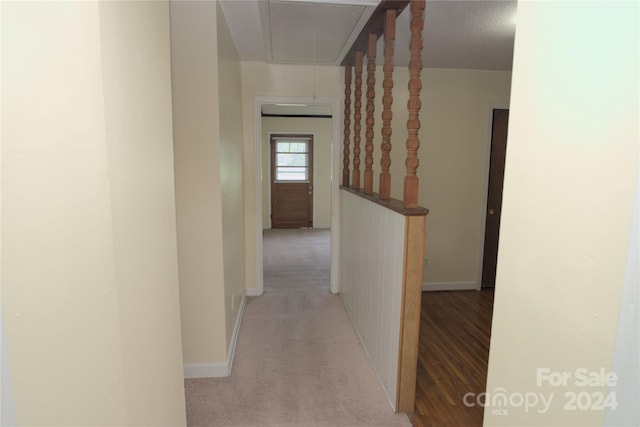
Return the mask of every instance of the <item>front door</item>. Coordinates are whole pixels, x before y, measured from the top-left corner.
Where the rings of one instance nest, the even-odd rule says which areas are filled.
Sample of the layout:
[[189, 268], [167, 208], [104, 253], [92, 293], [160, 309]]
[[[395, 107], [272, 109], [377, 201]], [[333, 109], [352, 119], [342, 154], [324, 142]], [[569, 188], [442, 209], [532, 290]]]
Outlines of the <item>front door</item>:
[[506, 150], [509, 110], [503, 109], [493, 109], [493, 116], [489, 179], [485, 231], [484, 252], [482, 278], [482, 287], [495, 287], [497, 261], [502, 200], [502, 196]]
[[313, 226], [313, 135], [272, 135], [270, 140], [271, 150], [271, 212], [272, 228], [296, 228]]

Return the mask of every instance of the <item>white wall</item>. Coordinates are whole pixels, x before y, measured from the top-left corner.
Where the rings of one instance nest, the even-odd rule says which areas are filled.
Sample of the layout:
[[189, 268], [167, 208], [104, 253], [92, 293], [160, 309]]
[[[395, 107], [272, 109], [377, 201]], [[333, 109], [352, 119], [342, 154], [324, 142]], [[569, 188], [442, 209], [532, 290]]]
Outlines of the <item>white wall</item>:
[[102, 60], [108, 165], [114, 235], [113, 241], [118, 289], [117, 298], [119, 310], [127, 409], [127, 423], [133, 425], [173, 425], [184, 422], [184, 387], [181, 375], [182, 360], [180, 324], [173, 159], [169, 23], [169, 4], [161, 2], [100, 3]]
[[171, 2], [171, 49], [176, 197], [181, 313], [184, 363], [190, 365], [224, 363], [227, 355], [223, 249], [219, 130], [219, 104], [216, 2]]
[[2, 78], [2, 198], [2, 299], [7, 355], [18, 425], [185, 425], [185, 414], [180, 345], [171, 118], [168, 7], [167, 3], [6, 3], [2, 3], [3, 71]]
[[232, 362], [234, 343], [245, 295], [242, 109], [240, 62], [226, 20], [218, 2], [194, 2], [171, 2], [171, 29], [174, 139], [181, 311], [185, 373], [186, 377], [228, 376]]
[[624, 282], [617, 326], [615, 347], [612, 364], [612, 371], [626, 373], [619, 377], [617, 383], [609, 389], [615, 392], [618, 401], [623, 403], [617, 408], [608, 407], [605, 413], [604, 425], [640, 425], [640, 409], [632, 402], [637, 402], [640, 397], [640, 344], [640, 289], [638, 285], [640, 281], [640, 244], [639, 240], [640, 232], [638, 224], [640, 216], [640, 181], [636, 188], [635, 200], [632, 219]]
[[262, 180], [262, 206], [263, 228], [270, 228], [270, 150], [270, 133], [308, 133], [314, 135], [313, 158], [313, 173], [314, 189], [313, 206], [314, 212], [313, 223], [315, 228], [329, 228], [331, 223], [331, 174], [333, 130], [332, 118], [288, 117], [262, 117], [262, 165], [263, 177], [267, 178]]
[[242, 300], [245, 294], [244, 229], [243, 161], [243, 149], [241, 67], [238, 54], [225, 17], [218, 1], [217, 6], [218, 77], [220, 140], [220, 168], [224, 270], [226, 325], [227, 359], [231, 350], [234, 329], [238, 324]]
[[[494, 414], [491, 407], [485, 409], [485, 425], [602, 425], [604, 410], [563, 410], [568, 398], [564, 393], [608, 393], [607, 387], [581, 387], [575, 384], [577, 367], [592, 371], [611, 368], [630, 238], [638, 239], [631, 231], [633, 202], [638, 182], [639, 100], [638, 29], [639, 4], [634, 2], [520, 2], [518, 12], [503, 210], [487, 387], [489, 394], [501, 386], [509, 392], [556, 394], [551, 406], [544, 414], [510, 405], [507, 415]], [[546, 382], [537, 385], [537, 368], [569, 372], [567, 386], [552, 387]], [[638, 393], [627, 400], [618, 402], [625, 411], [637, 409]], [[617, 372], [619, 377], [631, 374], [625, 370]]]
[[[486, 189], [485, 184], [488, 173], [491, 125], [489, 112], [492, 105], [509, 105], [511, 73], [495, 71], [426, 69], [423, 74], [423, 103], [420, 138], [423, 143], [419, 156], [421, 163], [418, 172], [420, 187], [419, 199], [429, 210], [425, 255], [428, 259], [425, 282], [443, 286], [469, 283], [474, 289], [478, 284], [482, 254]], [[401, 195], [401, 183], [397, 181], [391, 189]], [[404, 165], [404, 159], [396, 156], [391, 160], [397, 165]]]
[[[483, 244], [485, 183], [488, 171], [488, 158], [490, 138], [490, 106], [509, 104], [511, 73], [498, 71], [440, 69], [423, 69], [419, 137], [421, 144], [418, 154], [420, 164], [417, 173], [420, 180], [419, 204], [429, 209], [425, 254], [428, 259], [424, 280], [427, 288], [450, 288], [463, 287], [476, 289], [479, 276]], [[407, 67], [396, 67], [393, 75], [394, 85], [392, 110], [391, 197], [402, 200], [403, 184], [405, 174], [407, 104], [409, 94], [407, 88], [409, 76]], [[376, 95], [374, 133], [374, 191], [378, 192], [379, 188], [382, 100], [383, 67], [376, 67]], [[363, 100], [361, 175], [364, 170], [364, 150], [366, 112]], [[366, 83], [366, 70], [362, 77]], [[353, 163], [353, 147], [350, 158]], [[352, 102], [352, 127], [353, 123], [353, 106]]]
[[265, 96], [274, 97], [304, 97], [311, 98], [314, 94], [319, 98], [340, 98], [343, 93], [343, 79], [344, 71], [341, 67], [327, 66], [316, 66], [314, 71], [314, 67], [308, 66], [278, 65], [255, 62], [242, 62], [242, 84], [244, 143], [244, 164], [245, 242], [246, 280], [247, 288], [257, 288], [255, 233], [260, 224], [256, 222], [257, 210], [256, 201], [255, 174], [260, 172], [256, 168], [254, 121], [261, 118], [254, 118], [254, 103], [255, 97]]

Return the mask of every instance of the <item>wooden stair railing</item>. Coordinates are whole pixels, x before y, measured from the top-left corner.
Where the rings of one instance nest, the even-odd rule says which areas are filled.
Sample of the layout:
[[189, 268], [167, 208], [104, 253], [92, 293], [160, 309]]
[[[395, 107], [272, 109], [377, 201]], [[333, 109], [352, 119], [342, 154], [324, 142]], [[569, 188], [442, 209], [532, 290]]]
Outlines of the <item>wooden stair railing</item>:
[[396, 11], [393, 9], [388, 9], [385, 14], [384, 35], [384, 63], [383, 70], [384, 74], [383, 87], [384, 93], [383, 97], [382, 128], [381, 160], [380, 159], [381, 170], [379, 182], [379, 196], [381, 200], [390, 200], [391, 178], [389, 170], [391, 164], [390, 153], [392, 148], [391, 141], [392, 130], [391, 125], [391, 121], [393, 117], [392, 109], [393, 97], [393, 61], [396, 23]]
[[361, 124], [362, 91], [362, 74], [363, 52], [358, 50], [355, 57], [355, 91], [354, 114], [354, 144], [353, 153], [354, 157], [353, 162], [353, 171], [352, 188], [358, 190], [360, 189], [360, 160]]
[[350, 176], [349, 164], [350, 144], [350, 126], [351, 122], [350, 118], [351, 112], [350, 108], [351, 102], [351, 84], [352, 66], [349, 65], [344, 67], [345, 69], [345, 88], [344, 125], [344, 138], [343, 161], [343, 167], [342, 186], [349, 186]]
[[376, 51], [377, 37], [375, 33], [369, 34], [367, 56], [367, 104], [366, 108], [367, 116], [366, 122], [367, 128], [366, 133], [365, 156], [364, 189], [364, 194], [371, 194], [373, 191], [373, 172], [372, 168], [373, 162], [374, 115], [375, 107], [374, 101], [375, 97], [375, 73], [376, 67], [375, 63], [376, 57]]
[[419, 160], [417, 154], [420, 144], [418, 136], [418, 131], [420, 127], [419, 112], [421, 107], [420, 94], [422, 87], [421, 77], [422, 63], [421, 55], [423, 46], [422, 33], [424, 22], [424, 18], [425, 0], [412, 0], [410, 6], [411, 17], [410, 26], [411, 33], [409, 70], [410, 76], [408, 85], [409, 95], [408, 105], [409, 115], [407, 122], [408, 135], [406, 145], [407, 151], [407, 155], [405, 163], [407, 171], [404, 181], [404, 194], [403, 198], [404, 206], [408, 208], [414, 208], [418, 206], [418, 194], [419, 180], [416, 174], [416, 171], [419, 165]]
[[[421, 76], [422, 62], [421, 56], [423, 47], [422, 32], [424, 25], [425, 0], [382, 0], [342, 63], [345, 67], [345, 116], [343, 174], [343, 186], [357, 190], [361, 190], [360, 171], [362, 100], [362, 72], [365, 47], [367, 54], [366, 126], [363, 194], [373, 194], [373, 170], [375, 91], [375, 67], [377, 39], [384, 34], [384, 43], [382, 135], [380, 163], [381, 167], [378, 197], [384, 201], [389, 200], [391, 191], [390, 159], [392, 127], [391, 129], [393, 94], [393, 61], [397, 16], [406, 6], [410, 5], [410, 27], [411, 37], [409, 47], [410, 55], [408, 92], [409, 90], [406, 150], [406, 172], [403, 189], [403, 206], [409, 209], [418, 208], [419, 179], [417, 175], [417, 169], [419, 165], [418, 152], [420, 145], [418, 134], [420, 126], [419, 114], [421, 107], [420, 92], [422, 88]], [[351, 111], [350, 89], [352, 64], [355, 69], [355, 88], [353, 134], [353, 167], [351, 185], [348, 184], [350, 143], [349, 139], [351, 122], [347, 116]]]
[[[415, 393], [424, 250], [425, 220], [428, 210], [418, 205], [419, 180], [417, 176], [420, 120], [419, 115], [421, 107], [420, 92], [422, 88], [421, 77], [425, 0], [382, 0], [341, 64], [345, 67], [345, 114], [343, 174], [342, 184], [344, 189], [400, 213], [405, 216], [403, 273], [400, 330], [400, 339], [397, 370], [398, 380], [395, 402], [396, 411], [413, 413], [415, 404]], [[402, 201], [391, 198], [390, 155], [391, 151], [393, 87], [393, 59], [397, 17], [410, 4], [410, 25], [411, 37], [409, 46], [410, 54], [408, 91], [410, 96], [407, 103], [408, 113], [404, 186]], [[380, 162], [381, 168], [379, 194], [373, 193], [373, 166], [375, 91], [375, 62], [377, 39], [384, 33], [383, 98]], [[364, 187], [361, 192], [360, 174], [362, 86], [363, 55], [366, 49], [367, 55], [367, 78], [366, 133], [364, 179]], [[351, 67], [355, 68], [355, 89], [353, 127], [353, 162], [352, 179], [349, 186], [350, 122]]]

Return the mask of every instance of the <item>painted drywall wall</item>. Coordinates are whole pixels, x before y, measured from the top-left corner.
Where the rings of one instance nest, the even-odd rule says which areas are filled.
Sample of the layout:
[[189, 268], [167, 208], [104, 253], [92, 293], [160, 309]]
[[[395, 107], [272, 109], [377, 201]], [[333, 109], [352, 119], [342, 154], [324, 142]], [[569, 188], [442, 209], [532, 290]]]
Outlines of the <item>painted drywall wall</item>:
[[262, 202], [263, 228], [270, 228], [270, 140], [270, 133], [308, 133], [314, 135], [313, 159], [314, 163], [313, 168], [314, 194], [313, 204], [314, 212], [313, 223], [316, 228], [329, 228], [331, 223], [331, 161], [333, 130], [332, 118], [321, 118], [267, 117], [262, 117], [262, 165], [263, 177], [267, 178], [262, 180]]
[[2, 230], [2, 300], [7, 353], [17, 424], [22, 425], [185, 425], [185, 415], [181, 365], [172, 163], [168, 27], [168, 4], [160, 2], [131, 4], [117, 3], [53, 2], [49, 3], [3, 2], [2, 7], [3, 72], [2, 77]]
[[[509, 104], [511, 73], [498, 71], [440, 69], [423, 69], [419, 137], [421, 144], [418, 154], [420, 164], [417, 172], [420, 180], [419, 203], [431, 210], [427, 218], [427, 235], [425, 243], [425, 255], [428, 259], [424, 282], [443, 288], [462, 285], [473, 289], [477, 286], [479, 260], [481, 254], [484, 225], [483, 218], [490, 137], [490, 106]], [[396, 67], [393, 76], [394, 84], [392, 109], [391, 194], [393, 198], [402, 199], [405, 168], [407, 129], [408, 67]], [[379, 186], [383, 74], [380, 66], [376, 69], [376, 99], [374, 117], [374, 192]], [[363, 102], [362, 137], [364, 145], [366, 112]], [[361, 162], [361, 174], [364, 166], [364, 150], [362, 145]]]
[[243, 166], [243, 127], [240, 61], [225, 16], [218, 2], [194, 2], [171, 2], [171, 29], [174, 138], [181, 309], [185, 375], [189, 377], [218, 376], [228, 375], [232, 360], [233, 339], [245, 293]]
[[222, 231], [223, 243], [226, 323], [226, 339], [227, 347], [231, 346], [231, 341], [242, 298], [245, 294], [244, 231], [243, 166], [242, 92], [241, 87], [241, 69], [238, 54], [225, 17], [218, 1], [217, 6], [218, 77], [219, 109], [220, 173], [222, 212]]
[[[488, 156], [490, 149], [490, 109], [492, 105], [509, 105], [511, 73], [495, 71], [455, 70], [426, 69], [424, 73], [423, 103], [420, 138], [424, 142], [419, 157], [421, 163], [418, 176], [421, 180], [419, 198], [429, 209], [425, 255], [428, 259], [425, 275], [425, 283], [469, 283], [476, 286], [480, 271], [483, 243], [484, 216], [486, 192], [485, 181], [488, 171]], [[397, 150], [392, 160], [396, 166], [403, 166], [404, 160]], [[400, 196], [402, 183], [397, 179], [392, 186], [392, 192]]]
[[615, 385], [608, 389], [616, 393], [616, 400], [621, 403], [619, 407], [608, 407], [605, 411], [604, 425], [640, 425], [640, 411], [636, 404], [640, 398], [640, 384], [638, 380], [640, 376], [640, 285], [640, 237], [640, 229], [638, 225], [640, 217], [640, 180], [636, 189], [626, 266], [624, 282], [617, 326], [615, 347], [611, 369], [615, 372], [624, 372], [624, 375], [619, 376]]
[[113, 247], [118, 288], [117, 299], [119, 310], [128, 425], [176, 425], [185, 423], [184, 389], [182, 365], [173, 160], [169, 19], [169, 7], [167, 2], [100, 2], [100, 24], [106, 132], [113, 229]]
[[[12, 426], [17, 425], [17, 420], [15, 412], [15, 403], [13, 393], [13, 387], [11, 383], [11, 377], [8, 362], [8, 357], [6, 341], [4, 329], [4, 325], [0, 324], [0, 381], [1, 379], [0, 390], [1, 405], [0, 412], [0, 423], [3, 425]], [[1, 317], [0, 318], [0, 322], [2, 322]]]
[[[602, 425], [604, 411], [597, 408], [598, 393], [608, 396], [608, 387], [581, 385], [581, 373], [593, 374], [602, 381], [611, 369], [630, 239], [638, 239], [631, 232], [633, 202], [638, 182], [639, 130], [639, 6], [637, 2], [520, 2], [518, 12], [501, 235], [487, 385], [488, 394], [502, 387], [510, 401], [503, 408], [485, 407], [485, 425]], [[554, 398], [547, 409], [540, 404], [527, 408], [511, 397], [515, 392]], [[565, 373], [566, 383], [548, 381], [548, 373]], [[616, 396], [619, 405], [633, 405], [637, 412], [638, 395], [623, 402]], [[631, 373], [624, 370], [615, 374], [623, 376]], [[581, 399], [572, 403], [572, 395]]]
[[220, 169], [218, 56], [216, 2], [171, 2], [171, 58], [177, 225], [183, 352], [184, 364], [200, 364], [225, 363], [227, 355], [223, 249], [221, 173]]
[[[6, 323], [7, 343], [17, 420], [21, 424], [86, 424], [93, 423], [124, 424], [126, 420], [125, 392], [117, 295], [109, 187], [102, 83], [99, 9], [97, 4], [51, 4], [2, 3], [3, 91], [2, 163], [3, 233], [2, 305]], [[51, 56], [54, 52], [66, 59], [53, 61]]]
[[256, 257], [255, 238], [256, 228], [261, 225], [256, 223], [256, 203], [255, 174], [260, 172], [256, 170], [255, 163], [254, 104], [255, 97], [261, 96], [284, 97], [331, 97], [340, 98], [343, 93], [343, 78], [344, 72], [341, 67], [327, 66], [302, 66], [269, 64], [257, 62], [242, 62], [242, 81], [244, 153], [245, 250], [246, 268], [246, 288], [256, 288], [257, 279], [256, 272]]

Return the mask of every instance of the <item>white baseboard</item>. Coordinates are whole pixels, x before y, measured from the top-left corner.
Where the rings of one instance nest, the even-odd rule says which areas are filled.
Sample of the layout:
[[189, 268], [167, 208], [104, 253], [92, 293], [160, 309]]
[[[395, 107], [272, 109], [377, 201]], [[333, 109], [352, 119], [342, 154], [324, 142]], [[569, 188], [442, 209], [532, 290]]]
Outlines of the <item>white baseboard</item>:
[[[312, 228], [317, 229], [329, 229], [331, 228], [331, 224], [320, 224], [314, 223], [312, 227]], [[271, 225], [270, 225], [267, 227], [266, 228], [263, 224], [263, 231], [272, 229]]]
[[246, 292], [246, 296], [260, 296], [261, 294], [259, 293], [257, 288], [247, 288]]
[[237, 340], [245, 306], [247, 297], [243, 296], [240, 304], [228, 353], [226, 362], [210, 363], [184, 364], [183, 368], [184, 379], [193, 378], [227, 377], [228, 377], [231, 373]]
[[424, 282], [422, 288], [423, 291], [435, 291], [458, 290], [477, 290], [477, 283], [473, 281], [469, 281], [467, 282]]
[[184, 379], [195, 378], [224, 377], [228, 376], [229, 371], [228, 366], [226, 362], [222, 362], [218, 363], [209, 363], [187, 364], [183, 366]]

